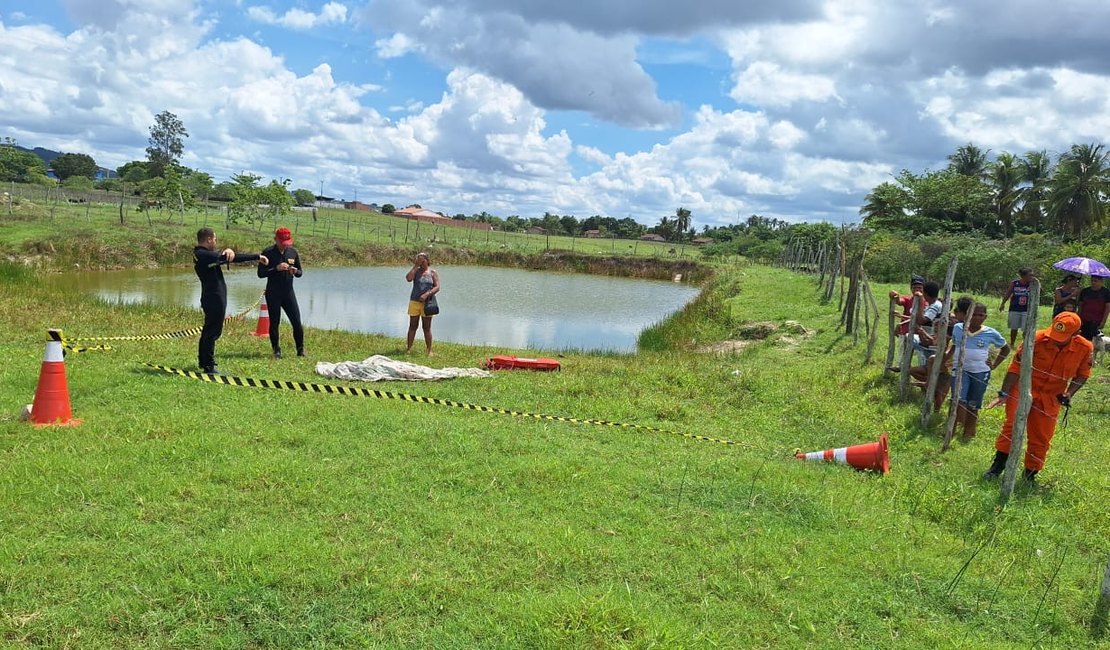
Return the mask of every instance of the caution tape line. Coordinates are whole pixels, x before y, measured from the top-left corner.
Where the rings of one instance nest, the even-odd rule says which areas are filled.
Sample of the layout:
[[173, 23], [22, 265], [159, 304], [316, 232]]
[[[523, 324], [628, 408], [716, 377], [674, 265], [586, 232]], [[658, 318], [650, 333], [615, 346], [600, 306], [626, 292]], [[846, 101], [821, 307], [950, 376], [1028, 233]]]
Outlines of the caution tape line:
[[63, 350], [67, 352], [79, 353], [95, 351], [110, 351], [114, 349], [110, 345], [78, 346], [74, 345], [66, 340], [62, 340], [61, 343]]
[[602, 420], [574, 418], [509, 410], [430, 397], [351, 386], [311, 383], [207, 374], [154, 364], [146, 363], [148, 367], [170, 374], [217, 384], [243, 387], [276, 389], [303, 392], [333, 394], [355, 397], [371, 397], [379, 399], [388, 399], [458, 408], [469, 410], [542, 420], [632, 429], [678, 436], [689, 439], [735, 446], [748, 446], [735, 441], [641, 425]]
[[119, 336], [64, 338], [64, 341], [69, 343], [91, 341], [134, 341], [157, 340], [166, 340], [196, 336], [200, 334], [203, 329], [198, 327], [167, 333], [147, 335]]
[[[64, 346], [76, 342], [97, 341], [136, 341], [167, 340], [197, 336], [201, 333], [202, 329], [198, 327], [167, 333], [147, 335], [88, 337], [63, 337], [62, 341]], [[224, 321], [241, 320], [261, 303], [261, 298], [253, 304], [237, 314], [225, 317]], [[108, 346], [95, 346], [75, 351], [82, 351], [98, 349], [112, 349]]]

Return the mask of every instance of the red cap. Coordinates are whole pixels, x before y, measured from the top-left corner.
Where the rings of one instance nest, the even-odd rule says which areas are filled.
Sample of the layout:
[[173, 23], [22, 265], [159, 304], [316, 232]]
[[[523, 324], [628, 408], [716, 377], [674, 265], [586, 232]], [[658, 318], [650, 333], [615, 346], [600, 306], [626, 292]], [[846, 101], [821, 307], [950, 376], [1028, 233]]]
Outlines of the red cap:
[[275, 233], [275, 237], [278, 242], [284, 245], [288, 245], [292, 244], [293, 240], [291, 231], [287, 228], [284, 227], [276, 229]]

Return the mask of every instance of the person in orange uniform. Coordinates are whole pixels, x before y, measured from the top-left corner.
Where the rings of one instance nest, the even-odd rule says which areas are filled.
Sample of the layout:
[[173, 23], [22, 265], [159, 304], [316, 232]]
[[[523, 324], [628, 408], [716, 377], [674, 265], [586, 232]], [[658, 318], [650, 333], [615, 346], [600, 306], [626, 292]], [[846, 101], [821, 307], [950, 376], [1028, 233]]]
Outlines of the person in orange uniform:
[[[1032, 403], [1027, 422], [1026, 433], [1028, 443], [1024, 461], [1024, 478], [1032, 483], [1038, 472], [1043, 469], [1061, 406], [1069, 406], [1071, 399], [1085, 383], [1091, 372], [1093, 345], [1079, 334], [1082, 320], [1074, 312], [1062, 312], [1055, 317], [1049, 327], [1036, 332], [1033, 354]], [[991, 408], [1006, 402], [1006, 420], [995, 444], [996, 450], [994, 461], [983, 477], [988, 480], [998, 477], [1002, 472], [1011, 450], [1011, 435], [1019, 403], [1017, 390], [1021, 368], [1022, 347], [1019, 346], [997, 397], [986, 408]]]

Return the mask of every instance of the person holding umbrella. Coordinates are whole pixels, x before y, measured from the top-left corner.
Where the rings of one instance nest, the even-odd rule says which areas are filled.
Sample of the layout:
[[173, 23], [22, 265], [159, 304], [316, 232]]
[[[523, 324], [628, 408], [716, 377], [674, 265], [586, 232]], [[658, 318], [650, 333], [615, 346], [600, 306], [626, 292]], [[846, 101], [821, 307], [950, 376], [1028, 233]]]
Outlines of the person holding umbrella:
[[1110, 290], [1104, 286], [1105, 277], [1110, 276], [1110, 268], [1100, 261], [1085, 257], [1075, 257], [1062, 260], [1053, 264], [1054, 268], [1091, 277], [1091, 286], [1083, 289], [1078, 296], [1078, 312], [1082, 323], [1079, 334], [1092, 343], [1096, 340], [1110, 315]]

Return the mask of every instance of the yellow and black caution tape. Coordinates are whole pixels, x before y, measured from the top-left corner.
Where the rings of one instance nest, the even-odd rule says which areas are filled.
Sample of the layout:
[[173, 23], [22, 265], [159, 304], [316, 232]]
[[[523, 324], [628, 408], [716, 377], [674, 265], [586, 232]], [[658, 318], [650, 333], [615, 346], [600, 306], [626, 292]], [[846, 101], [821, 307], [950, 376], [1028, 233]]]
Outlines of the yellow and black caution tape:
[[749, 446], [735, 441], [641, 425], [522, 412], [416, 395], [349, 386], [239, 377], [189, 371], [150, 363], [145, 363], [148, 367], [179, 376], [218, 384], [245, 387], [287, 390], [302, 392], [334, 394], [355, 397], [367, 397], [396, 400], [460, 408], [468, 410], [553, 421], [633, 429], [679, 436], [688, 439], [734, 446]]
[[[64, 347], [75, 351], [108, 350], [113, 348], [105, 345], [81, 348], [71, 345], [76, 342], [99, 341], [139, 341], [170, 340], [180, 338], [187, 338], [199, 336], [203, 328], [197, 327], [173, 332], [145, 335], [106, 336], [96, 337], [62, 337], [56, 340], [62, 341]], [[235, 320], [240, 320], [257, 307], [261, 301], [261, 297], [255, 303], [235, 315], [227, 316], [224, 321]], [[61, 331], [57, 330], [60, 336]]]
[[63, 340], [70, 343], [76, 342], [95, 341], [139, 341], [162, 340], [169, 340], [179, 338], [185, 338], [197, 336], [201, 333], [202, 328], [198, 327], [174, 332], [148, 335], [112, 336], [96, 337], [86, 337], [64, 338]]

